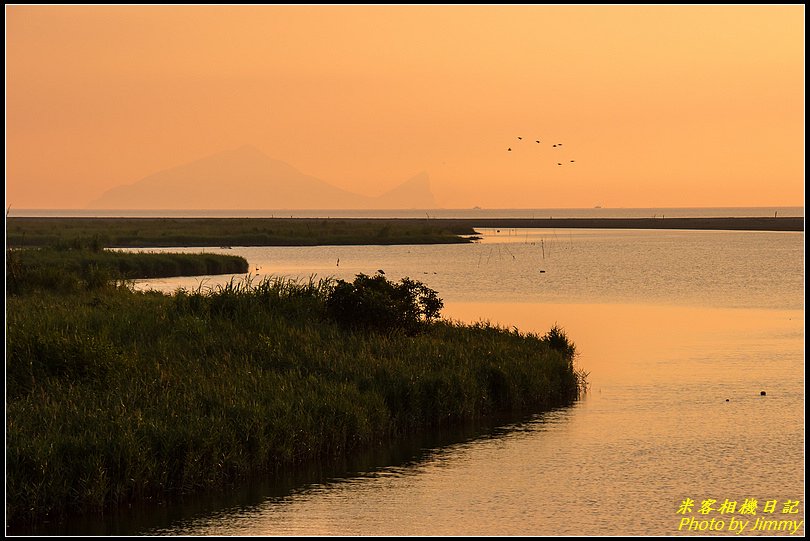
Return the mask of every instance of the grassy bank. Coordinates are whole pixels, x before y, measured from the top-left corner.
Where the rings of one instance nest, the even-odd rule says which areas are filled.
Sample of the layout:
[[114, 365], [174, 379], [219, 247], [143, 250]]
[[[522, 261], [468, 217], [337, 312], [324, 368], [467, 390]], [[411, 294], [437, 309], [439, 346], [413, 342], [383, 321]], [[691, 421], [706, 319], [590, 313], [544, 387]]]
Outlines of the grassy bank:
[[42, 246], [47, 245], [72, 247], [91, 244], [113, 247], [237, 246], [292, 246], [378, 244], [382, 245], [401, 244], [424, 244], [470, 242], [463, 236], [476, 234], [471, 226], [463, 224], [437, 223], [430, 220], [366, 220], [344, 219], [218, 218], [39, 218], [7, 217], [7, 242], [12, 246]]
[[739, 217], [679, 218], [559, 218], [393, 219], [350, 218], [340, 219], [278, 218], [52, 218], [8, 217], [6, 223], [9, 246], [50, 246], [65, 247], [91, 246], [126, 247], [225, 246], [275, 246], [428, 244], [470, 242], [476, 228], [550, 228], [701, 230], [804, 231], [804, 217]]
[[[60, 293], [44, 290], [7, 297], [7, 522], [38, 520], [74, 512], [94, 511], [130, 501], [223, 486], [257, 472], [269, 474], [320, 457], [348, 454], [354, 449], [379, 445], [406, 434], [500, 412], [527, 413], [575, 401], [583, 381], [573, 366], [574, 347], [557, 328], [542, 336], [481, 325], [466, 326], [429, 317], [414, 325], [377, 330], [361, 319], [343, 319], [333, 293], [340, 289], [342, 306], [379, 300], [379, 291], [390, 291], [392, 302], [401, 303], [403, 291], [423, 293], [414, 283], [397, 290], [379, 279], [368, 296], [352, 297], [350, 284], [266, 281], [256, 284], [232, 283], [212, 291], [181, 292], [172, 296], [133, 292], [120, 286]], [[425, 305], [434, 317], [441, 305], [426, 295]]]
[[24, 248], [7, 251], [6, 271], [6, 292], [12, 294], [41, 289], [62, 292], [106, 287], [110, 281], [125, 281], [130, 279], [181, 276], [192, 276], [247, 273], [249, 269], [248, 260], [238, 256], [211, 254], [129, 253], [104, 250], [97, 246], [91, 248], [68, 249], [47, 247], [39, 248]]

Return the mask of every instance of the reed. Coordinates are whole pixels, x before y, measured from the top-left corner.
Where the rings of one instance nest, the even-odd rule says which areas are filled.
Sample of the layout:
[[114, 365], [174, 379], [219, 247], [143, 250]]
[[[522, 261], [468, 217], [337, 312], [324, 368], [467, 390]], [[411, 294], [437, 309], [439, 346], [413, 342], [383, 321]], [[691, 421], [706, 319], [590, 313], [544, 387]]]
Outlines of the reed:
[[113, 284], [121, 285], [132, 279], [180, 276], [191, 276], [247, 273], [249, 266], [247, 260], [238, 256], [214, 254], [128, 253], [101, 249], [44, 247], [46, 248], [20, 248], [7, 250], [6, 281], [7, 293], [15, 294], [38, 289], [68, 291], [82, 288], [94, 290]]
[[225, 486], [258, 472], [270, 475], [320, 457], [345, 455], [357, 449], [379, 446], [406, 434], [504, 412], [520, 415], [573, 402], [583, 389], [582, 375], [574, 367], [574, 349], [563, 333], [525, 334], [483, 323], [467, 325], [440, 319], [425, 322], [421, 333], [386, 333], [344, 326], [333, 320], [325, 306], [336, 285], [330, 280], [289, 281], [281, 278], [249, 279], [214, 287], [179, 291], [173, 295], [114, 288], [60, 292], [41, 289], [7, 298], [7, 415], [6, 464], [7, 524], [99, 510], [127, 502]]
[[6, 217], [7, 241], [16, 246], [54, 246], [71, 248], [124, 247], [229, 246], [299, 246], [303, 245], [398, 244], [455, 243], [472, 241], [467, 236], [476, 234], [470, 224], [437, 223], [402, 219], [381, 220], [377, 219], [295, 219], [273, 218], [39, 218]]

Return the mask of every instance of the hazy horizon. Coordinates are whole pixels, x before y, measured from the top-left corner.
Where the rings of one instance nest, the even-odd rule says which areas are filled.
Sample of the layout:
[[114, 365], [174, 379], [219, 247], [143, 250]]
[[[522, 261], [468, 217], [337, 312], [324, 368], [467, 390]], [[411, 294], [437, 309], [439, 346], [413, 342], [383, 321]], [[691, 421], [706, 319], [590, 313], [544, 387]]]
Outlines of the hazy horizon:
[[[430, 176], [422, 172], [379, 194], [369, 195], [354, 193], [307, 174], [287, 162], [271, 158], [255, 147], [246, 145], [161, 171], [156, 172], [132, 184], [113, 187], [84, 208], [109, 209], [164, 209], [183, 208], [206, 209], [321, 208], [325, 209], [356, 208], [432, 208], [437, 204], [430, 188]], [[239, 189], [228, 189], [234, 185]]]
[[507, 219], [586, 218], [746, 218], [754, 217], [765, 218], [777, 216], [782, 217], [804, 217], [804, 206], [712, 207], [599, 207], [546, 208], [453, 208], [437, 207], [429, 209], [420, 208], [400, 209], [290, 209], [230, 209], [226, 208], [212, 209], [47, 209], [30, 209], [11, 207], [7, 208], [7, 216], [13, 217], [138, 218], [323, 218], [342, 219], [346, 218], [415, 219], [481, 219], [503, 218]]
[[[425, 171], [437, 208], [664, 208], [795, 207], [804, 205], [804, 5], [455, 5], [306, 5], [178, 6], [6, 5], [6, 204], [19, 209], [81, 209], [113, 189], [137, 183], [157, 173], [247, 145], [341, 191], [376, 198]], [[195, 196], [215, 204], [241, 189], [239, 177], [224, 175]]]

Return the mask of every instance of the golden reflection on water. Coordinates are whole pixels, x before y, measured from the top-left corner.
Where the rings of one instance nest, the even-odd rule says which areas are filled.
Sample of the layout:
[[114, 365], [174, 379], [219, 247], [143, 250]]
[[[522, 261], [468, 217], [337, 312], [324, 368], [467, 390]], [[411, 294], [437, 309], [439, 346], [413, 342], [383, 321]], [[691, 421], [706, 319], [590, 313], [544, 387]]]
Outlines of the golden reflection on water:
[[[708, 346], [742, 353], [741, 349], [761, 347], [764, 339], [778, 348], [788, 348], [803, 344], [803, 311], [735, 309], [714, 309], [701, 307], [656, 305], [493, 303], [447, 303], [442, 315], [448, 318], [468, 323], [483, 320], [509, 327], [516, 326], [521, 330], [543, 334], [555, 324], [561, 327], [577, 346], [580, 364], [592, 374], [591, 381], [598, 382], [620, 381], [624, 383], [649, 381], [649, 377], [664, 378], [722, 377], [730, 367], [724, 363], [712, 363], [709, 356], [698, 371], [678, 364], [679, 354], [692, 355], [695, 349]], [[656, 370], [645, 369], [638, 364], [656, 363]], [[761, 364], [762, 372], [770, 372], [775, 368], [771, 365]], [[774, 333], [783, 338], [773, 338]]]
[[725, 500], [801, 500], [799, 512], [789, 518], [804, 519], [804, 381], [803, 377], [804, 311], [725, 309], [646, 305], [509, 303], [446, 303], [444, 317], [469, 322], [484, 320], [541, 334], [557, 323], [578, 346], [577, 364], [590, 373], [591, 391], [574, 406], [539, 415], [533, 422], [496, 436], [438, 448], [417, 464], [381, 468], [376, 473], [303, 488], [286, 497], [269, 499], [255, 508], [192, 520], [161, 533], [212, 535], [678, 535], [678, 506], [685, 498]]

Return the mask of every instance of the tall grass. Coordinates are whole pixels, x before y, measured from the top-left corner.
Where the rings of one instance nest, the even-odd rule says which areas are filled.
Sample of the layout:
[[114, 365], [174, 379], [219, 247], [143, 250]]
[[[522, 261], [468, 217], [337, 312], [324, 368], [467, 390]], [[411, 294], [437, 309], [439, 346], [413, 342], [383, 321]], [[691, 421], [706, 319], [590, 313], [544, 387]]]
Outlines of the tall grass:
[[13, 294], [39, 289], [69, 291], [83, 288], [92, 290], [107, 286], [111, 282], [121, 284], [136, 278], [146, 278], [247, 273], [249, 268], [247, 260], [238, 256], [213, 254], [129, 253], [87, 248], [69, 249], [47, 247], [43, 248], [23, 248], [7, 250], [6, 273], [6, 292]]
[[302, 219], [267, 218], [37, 218], [12, 217], [7, 219], [7, 240], [15, 246], [55, 246], [63, 248], [211, 246], [287, 246], [316, 245], [456, 243], [471, 241], [464, 235], [476, 235], [471, 225], [408, 219]]
[[443, 320], [426, 324], [422, 332], [411, 334], [351, 330], [331, 320], [325, 306], [334, 283], [327, 281], [233, 280], [222, 286], [182, 290], [171, 296], [153, 292], [134, 292], [124, 288], [58, 293], [43, 290], [7, 298], [7, 523], [97, 510], [125, 502], [222, 486], [259, 471], [268, 474], [320, 457], [344, 455], [356, 449], [379, 445], [409, 433], [504, 412], [522, 414], [569, 403], [582, 391], [583, 381], [573, 365], [573, 345], [557, 332], [543, 336], [517, 333], [486, 324], [467, 326]]

